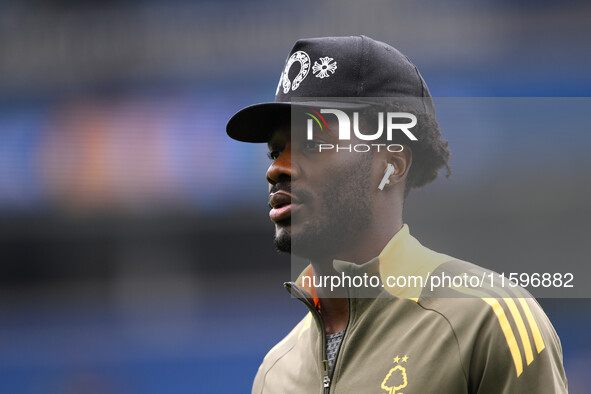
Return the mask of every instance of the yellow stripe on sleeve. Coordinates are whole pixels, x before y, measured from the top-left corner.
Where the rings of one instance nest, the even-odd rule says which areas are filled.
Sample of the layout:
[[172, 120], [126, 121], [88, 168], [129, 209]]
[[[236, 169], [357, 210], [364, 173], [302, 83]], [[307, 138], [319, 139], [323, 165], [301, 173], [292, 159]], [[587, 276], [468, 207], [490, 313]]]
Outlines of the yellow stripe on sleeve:
[[514, 299], [518, 299], [525, 314], [532, 333], [537, 352], [540, 353], [545, 347], [537, 324], [526, 301], [522, 298], [512, 296], [500, 288], [493, 288], [489, 286], [484, 287], [491, 292], [495, 292], [501, 296], [508, 306], [513, 317], [519, 332], [525, 352], [527, 364], [528, 366], [533, 360], [532, 346], [523, 320], [520, 312], [515, 303]]
[[526, 356], [527, 366], [533, 361], [533, 355], [531, 343], [529, 339], [528, 333], [520, 313], [513, 299], [509, 298], [502, 298], [506, 302], [517, 326], [519, 334], [521, 338]]
[[529, 306], [524, 298], [519, 298], [522, 308], [523, 309], [531, 329], [535, 344], [538, 355], [545, 347], [545, 345], [537, 324]]
[[523, 360], [516, 339], [506, 315], [501, 305], [498, 300], [489, 296], [486, 293], [465, 287], [460, 288], [456, 287], [455, 289], [466, 294], [478, 297], [491, 306], [498, 320], [508, 345], [516, 370], [517, 377], [519, 377], [523, 371]]
[[523, 371], [523, 363], [520, 351], [515, 337], [508, 321], [506, 315], [499, 302], [494, 298], [481, 298], [490, 305], [497, 316], [503, 332], [505, 336], [511, 354], [513, 358], [516, 370], [517, 377], [519, 377]]

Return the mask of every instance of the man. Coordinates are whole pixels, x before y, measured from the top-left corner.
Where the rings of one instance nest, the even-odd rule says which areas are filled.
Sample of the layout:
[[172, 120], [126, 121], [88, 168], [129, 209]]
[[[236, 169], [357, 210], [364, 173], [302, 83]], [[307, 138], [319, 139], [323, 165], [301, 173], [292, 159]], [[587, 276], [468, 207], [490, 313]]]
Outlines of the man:
[[[428, 88], [415, 66], [400, 52], [388, 45], [363, 36], [322, 38], [299, 40], [291, 51], [277, 87], [275, 102], [255, 105], [239, 111], [226, 125], [229, 136], [240, 141], [268, 143], [272, 163], [268, 170], [270, 217], [275, 224], [277, 249], [307, 258], [311, 263], [296, 282], [284, 286], [310, 309], [306, 317], [267, 354], [254, 381], [253, 393], [496, 393], [567, 393], [560, 341], [540, 306], [524, 290], [503, 284], [501, 277], [479, 267], [427, 249], [411, 236], [401, 216], [408, 191], [432, 182], [450, 158], [447, 142], [441, 138]], [[486, 283], [467, 281], [486, 277]]]

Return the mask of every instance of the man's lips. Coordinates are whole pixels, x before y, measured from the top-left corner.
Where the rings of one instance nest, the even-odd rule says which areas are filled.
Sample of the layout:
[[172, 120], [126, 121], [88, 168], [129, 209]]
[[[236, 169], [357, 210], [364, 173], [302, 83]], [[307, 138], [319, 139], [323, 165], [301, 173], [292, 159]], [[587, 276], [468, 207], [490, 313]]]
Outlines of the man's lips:
[[[291, 218], [292, 202], [292, 195], [284, 191], [278, 191], [278, 192], [270, 194], [269, 199], [269, 204], [271, 208], [269, 214], [271, 221], [277, 222], [285, 220]], [[294, 204], [298, 202], [294, 200]]]

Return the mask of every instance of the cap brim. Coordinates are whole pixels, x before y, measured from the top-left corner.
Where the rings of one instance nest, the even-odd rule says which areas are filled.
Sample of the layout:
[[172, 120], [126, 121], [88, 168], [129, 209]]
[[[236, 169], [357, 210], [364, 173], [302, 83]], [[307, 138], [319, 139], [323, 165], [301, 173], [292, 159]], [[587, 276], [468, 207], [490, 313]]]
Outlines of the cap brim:
[[261, 143], [268, 142], [274, 132], [281, 123], [290, 120], [292, 106], [307, 108], [336, 108], [345, 110], [350, 109], [359, 109], [368, 107], [372, 104], [366, 103], [344, 102], [318, 101], [303, 101], [301, 102], [281, 102], [261, 103], [246, 107], [236, 113], [228, 122], [226, 126], [226, 133], [233, 139], [244, 142]]

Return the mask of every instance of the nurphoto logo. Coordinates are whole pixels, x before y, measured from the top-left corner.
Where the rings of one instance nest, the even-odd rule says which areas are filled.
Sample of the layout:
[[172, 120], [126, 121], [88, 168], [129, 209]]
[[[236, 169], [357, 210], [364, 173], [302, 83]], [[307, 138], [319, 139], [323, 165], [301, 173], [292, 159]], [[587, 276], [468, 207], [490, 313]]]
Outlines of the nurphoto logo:
[[[351, 130], [358, 139], [364, 141], [375, 141], [382, 138], [385, 129], [387, 141], [392, 141], [395, 133], [402, 132], [410, 141], [417, 141], [416, 136], [409, 130], [417, 125], [417, 119], [415, 115], [405, 112], [377, 112], [377, 131], [373, 131], [369, 134], [360, 129], [359, 112], [353, 112], [353, 118], [352, 123], [348, 114], [341, 110], [335, 109], [320, 109], [320, 112], [310, 109], [310, 112], [304, 113], [310, 117], [307, 121], [307, 139], [311, 142], [314, 138], [314, 124], [318, 125], [322, 133], [329, 128], [323, 114], [333, 115], [336, 119], [338, 126], [338, 137], [339, 141], [351, 141]], [[380, 151], [380, 149], [386, 149], [391, 152], [399, 152], [403, 150], [403, 146], [399, 144], [373, 143], [374, 144], [351, 144], [347, 145], [322, 143], [318, 145], [319, 152], [327, 150], [365, 152], [371, 151], [372, 147]]]

